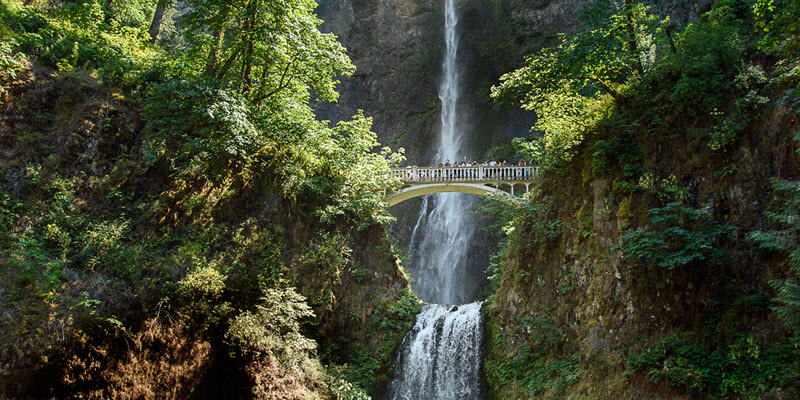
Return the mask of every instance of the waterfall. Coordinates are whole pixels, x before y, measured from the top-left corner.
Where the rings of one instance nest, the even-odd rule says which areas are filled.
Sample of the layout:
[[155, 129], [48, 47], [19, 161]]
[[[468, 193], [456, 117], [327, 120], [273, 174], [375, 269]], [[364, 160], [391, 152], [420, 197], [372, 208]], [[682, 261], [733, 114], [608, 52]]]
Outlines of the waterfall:
[[[442, 304], [456, 304], [474, 301], [477, 290], [476, 279], [462, 272], [467, 259], [469, 244], [475, 228], [465, 214], [464, 210], [471, 207], [476, 201], [467, 195], [452, 193], [425, 196], [409, 248], [412, 261], [411, 271], [415, 279], [413, 286], [415, 291], [423, 301]], [[458, 19], [453, 0], [445, 0], [445, 40], [446, 48], [444, 60], [442, 64], [443, 76], [438, 95], [442, 104], [441, 117], [441, 130], [435, 162], [456, 161], [459, 156], [463, 159], [465, 152], [462, 148], [462, 138], [463, 130], [459, 123], [457, 108], [459, 97], [460, 70], [457, 61], [459, 39], [457, 32]]]
[[401, 347], [395, 378], [387, 391], [386, 400], [475, 400], [485, 396], [479, 383], [480, 379], [482, 324], [480, 309], [482, 302], [458, 306], [426, 305], [418, 316], [414, 328], [407, 334]]
[[[412, 234], [408, 249], [414, 260], [411, 271], [415, 279], [414, 290], [424, 302], [437, 303], [425, 305], [417, 318], [415, 326], [406, 336], [401, 347], [394, 379], [387, 390], [385, 400], [474, 400], [486, 398], [480, 378], [483, 330], [480, 308], [482, 303], [451, 305], [474, 301], [476, 286], [463, 270], [474, 229], [464, 212], [474, 201], [465, 195], [448, 193], [426, 196], [423, 200], [421, 210]], [[443, 64], [443, 80], [438, 94], [442, 104], [441, 119], [441, 132], [436, 162], [457, 161], [457, 157], [464, 154], [461, 144], [463, 131], [458, 122], [457, 107], [459, 96], [460, 73], [457, 62], [458, 37], [456, 28], [458, 20], [453, 0], [445, 0], [445, 32], [446, 52]]]

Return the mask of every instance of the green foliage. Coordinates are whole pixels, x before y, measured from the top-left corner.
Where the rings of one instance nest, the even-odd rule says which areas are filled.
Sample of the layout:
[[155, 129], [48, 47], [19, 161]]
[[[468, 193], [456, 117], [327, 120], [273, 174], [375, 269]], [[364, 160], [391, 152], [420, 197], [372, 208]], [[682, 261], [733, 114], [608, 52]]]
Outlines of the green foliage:
[[628, 233], [620, 238], [620, 243], [617, 248], [624, 253], [624, 258], [636, 264], [652, 268], [656, 267], [670, 270], [703, 262], [718, 264], [725, 260], [725, 253], [719, 244], [734, 227], [717, 223], [708, 209], [696, 209], [683, 206], [679, 203], [671, 203], [663, 208], [655, 208], [648, 211], [650, 221], [646, 229], [640, 229]]
[[797, 114], [800, 110], [800, 71], [797, 67], [800, 50], [800, 34], [798, 34], [800, 15], [800, 0], [757, 0], [753, 10], [756, 21], [756, 27], [762, 37], [758, 48], [785, 56], [776, 63], [776, 79], [786, 90], [779, 102], [787, 107], [789, 112]]
[[781, 52], [790, 57], [797, 54], [800, 49], [800, 36], [797, 31], [800, 31], [800, 1], [796, 0], [757, 0], [753, 9], [754, 14], [757, 19], [756, 25], [762, 36], [761, 46], [765, 49]]
[[293, 266], [296, 270], [298, 286], [310, 286], [314, 290], [308, 291], [314, 294], [309, 303], [316, 308], [332, 311], [335, 300], [335, 294], [342, 283], [342, 275], [351, 258], [352, 250], [343, 235], [323, 233], [318, 239], [304, 247], [303, 251], [293, 259]]
[[[255, 104], [289, 91], [294, 96], [307, 96], [312, 89], [319, 98], [330, 101], [337, 100], [335, 77], [342, 74], [351, 75], [355, 69], [346, 54], [343, 46], [337, 42], [334, 34], [323, 34], [316, 29], [323, 22], [314, 15], [315, 1], [301, 0], [289, 2], [251, 0], [247, 1], [231, 2], [216, 0], [194, 0], [190, 2], [191, 9], [184, 17], [187, 25], [186, 40], [191, 47], [186, 62], [193, 62], [195, 70], [203, 70], [206, 76], [235, 82], [239, 91]], [[198, 60], [206, 60], [205, 66]]]
[[331, 392], [332, 398], [336, 400], [371, 400], [371, 398], [364, 390], [353, 384], [346, 379], [348, 369], [349, 369], [348, 365], [341, 366], [329, 366], [327, 370], [329, 377], [328, 387]]
[[491, 256], [490, 263], [487, 272], [491, 288], [496, 289], [503, 277], [502, 270], [511, 244], [509, 239], [513, 238], [534, 244], [543, 252], [548, 246], [557, 242], [564, 232], [564, 225], [562, 220], [553, 216], [553, 209], [545, 204], [538, 203], [537, 192], [531, 192], [527, 198], [516, 201], [505, 196], [495, 195], [483, 196], [484, 201], [477, 205], [474, 212], [479, 215], [485, 216], [490, 221], [486, 229], [488, 234], [497, 238], [499, 242], [499, 251]]
[[[387, 148], [378, 153], [372, 151], [378, 145], [375, 133], [370, 131], [371, 120], [360, 114], [331, 128], [324, 122], [316, 121], [310, 107], [291, 98], [269, 99], [257, 108], [234, 89], [219, 80], [173, 80], [151, 87], [145, 114], [149, 120], [145, 154], [151, 164], [165, 163], [179, 187], [186, 190], [208, 181], [225, 199], [235, 196], [230, 180], [240, 181], [240, 186], [248, 186], [268, 173], [270, 180], [281, 186], [286, 197], [293, 198], [302, 194], [309, 203], [319, 206], [315, 212], [323, 222], [332, 223], [345, 219], [365, 225], [374, 222], [388, 222], [392, 218], [383, 211], [382, 190], [398, 183], [389, 173], [389, 166], [403, 160], [402, 151], [394, 153]], [[184, 200], [186, 208], [206, 207], [208, 203], [205, 195]]]
[[523, 333], [527, 339], [526, 343], [508, 356], [493, 353], [502, 348], [500, 343], [504, 334], [498, 331], [496, 326], [490, 325], [489, 329], [490, 353], [486, 360], [485, 366], [487, 383], [492, 390], [514, 387], [526, 397], [554, 397], [566, 395], [568, 387], [578, 380], [580, 369], [579, 354], [575, 353], [563, 358], [557, 358], [552, 351], [563, 345], [565, 340], [564, 332], [547, 315], [534, 315], [523, 318], [513, 317], [510, 326], [515, 332]]
[[302, 335], [300, 329], [302, 320], [315, 316], [313, 312], [305, 302], [305, 298], [297, 293], [294, 288], [276, 289], [265, 289], [261, 304], [256, 305], [256, 312], [244, 311], [234, 318], [225, 336], [228, 340], [232, 351], [237, 354], [256, 357], [262, 356], [275, 361], [285, 370], [291, 372], [301, 372], [309, 357], [313, 356], [316, 349], [316, 343]]
[[578, 376], [580, 369], [578, 361], [580, 356], [576, 353], [566, 359], [552, 360], [534, 353], [530, 349], [524, 348], [505, 363], [487, 365], [487, 373], [492, 381], [491, 385], [496, 388], [512, 382], [520, 385], [525, 396], [562, 396], [566, 394], [569, 387], [578, 380]]
[[[282, 231], [279, 226], [268, 221], [258, 221], [251, 218], [244, 222], [233, 234], [232, 240], [237, 245], [235, 251], [239, 256], [238, 261], [232, 269], [240, 267], [246, 270], [250, 268], [255, 271], [255, 276], [247, 277], [245, 282], [239, 282], [236, 286], [252, 289], [276, 286], [284, 277], [286, 267], [282, 258]], [[259, 226], [259, 222], [264, 224], [266, 226]]]
[[[670, 107], [685, 120], [699, 127], [705, 126], [710, 137], [709, 146], [713, 151], [725, 150], [758, 115], [760, 108], [768, 100], [761, 94], [768, 81], [761, 67], [749, 64], [746, 59], [747, 53], [753, 49], [748, 39], [752, 25], [747, 2], [741, 1], [725, 1], [717, 4], [698, 21], [690, 25], [682, 32], [675, 36], [676, 53], [671, 54], [660, 63], [648, 79], [648, 85], [653, 85], [651, 90], [668, 92]], [[668, 99], [650, 99], [657, 104]]]
[[633, 177], [638, 172], [634, 166], [638, 164], [641, 160], [639, 146], [634, 137], [635, 126], [622, 126], [621, 122], [613, 122], [615, 134], [609, 138], [605, 139], [598, 138], [591, 143], [591, 167], [594, 174], [600, 176], [616, 170], [622, 165], [624, 169], [624, 175], [627, 177]]
[[393, 221], [392, 217], [384, 212], [374, 212], [383, 208], [383, 189], [396, 187], [398, 180], [389, 174], [389, 167], [396, 165], [405, 159], [402, 148], [396, 153], [385, 147], [378, 153], [372, 151], [379, 145], [376, 134], [370, 131], [373, 119], [364, 117], [360, 112], [352, 120], [338, 123], [335, 128], [316, 137], [308, 144], [316, 151], [317, 169], [321, 173], [310, 181], [310, 189], [333, 200], [332, 204], [319, 210], [318, 214], [323, 222], [331, 223], [343, 217], [352, 220], [364, 221], [359, 227], [364, 227], [373, 222], [386, 223]]
[[13, 199], [7, 191], [1, 188], [0, 189], [0, 242], [5, 241], [5, 236], [12, 228], [16, 220], [19, 216], [19, 214], [23, 205], [19, 200]]
[[607, 18], [597, 20], [592, 29], [573, 35], [562, 37], [563, 43], [555, 48], [546, 48], [537, 54], [528, 57], [526, 66], [502, 77], [500, 85], [492, 89], [492, 95], [496, 100], [520, 102], [523, 108], [535, 111], [539, 117], [535, 128], [544, 132], [542, 139], [532, 142], [533, 152], [545, 162], [559, 162], [571, 159], [574, 154], [574, 147], [582, 141], [584, 132], [603, 118], [611, 104], [602, 98], [607, 93], [616, 102], [622, 101], [628, 80], [650, 69], [661, 42], [656, 35], [666, 22], [649, 15], [646, 7], [627, 1], [621, 8]]
[[52, 299], [53, 291], [61, 281], [64, 265], [67, 260], [63, 257], [52, 255], [40, 240], [35, 237], [21, 235], [12, 248], [8, 261], [8, 265], [20, 271], [21, 285], [24, 286], [31, 284], [37, 289], [36, 294], [41, 295], [45, 295], [48, 299]]
[[[23, 67], [24, 54], [13, 51], [17, 48], [17, 43], [15, 40], [6, 38], [0, 42], [0, 79], [6, 81], [16, 79], [16, 75]], [[6, 92], [5, 85], [0, 85], [0, 96]]]
[[199, 178], [217, 183], [226, 178], [234, 171], [239, 171], [246, 165], [255, 161], [254, 157], [264, 144], [253, 121], [253, 110], [245, 100], [222, 82], [206, 81], [171, 80], [163, 84], [150, 86], [144, 113], [149, 122], [147, 128], [150, 134], [145, 141], [145, 158], [151, 165], [160, 160], [167, 161], [174, 178], [187, 182]]
[[[64, 4], [63, 8], [47, 7], [43, 13], [34, 6], [25, 7], [13, 16], [12, 24], [20, 31], [21, 48], [25, 53], [35, 56], [44, 65], [63, 71], [71, 71], [77, 68], [97, 71], [101, 79], [107, 84], [137, 86], [157, 68], [162, 53], [158, 49], [148, 45], [149, 36], [144, 26], [113, 12], [122, 11], [114, 7], [110, 9], [106, 7], [107, 3], [96, 0], [86, 0]], [[144, 12], [141, 7], [147, 8], [147, 4], [141, 4], [138, 13]], [[132, 4], [128, 4], [127, 11], [136, 8]]]
[[375, 327], [379, 337], [380, 348], [374, 353], [367, 351], [362, 344], [354, 344], [353, 348], [347, 354], [347, 367], [343, 371], [343, 375], [349, 381], [362, 388], [372, 388], [377, 389], [375, 385], [388, 383], [391, 378], [387, 373], [393, 369], [395, 360], [395, 351], [399, 346], [406, 334], [413, 327], [416, 315], [420, 312], [420, 301], [411, 290], [403, 290], [395, 302], [383, 297], [369, 322]]
[[[26, 130], [3, 140], [3, 152], [19, 158], [6, 160], [4, 174], [14, 189], [0, 189], [0, 256], [9, 278], [1, 288], [3, 306], [20, 312], [20, 325], [0, 329], [8, 338], [41, 336], [40, 322], [60, 340], [41, 346], [35, 370], [56, 376], [60, 371], [48, 369], [47, 357], [73, 343], [100, 348], [114, 336], [109, 331], [133, 327], [169, 309], [170, 316], [191, 330], [197, 343], [227, 343], [239, 370], [253, 378], [253, 392], [276, 390], [269, 379], [278, 378], [280, 389], [300, 380], [312, 397], [327, 395], [339, 399], [366, 399], [364, 389], [383, 381], [393, 361], [392, 354], [419, 308], [411, 292], [363, 313], [374, 316], [363, 330], [377, 339], [362, 353], [359, 367], [331, 367], [326, 377], [316, 357], [316, 343], [301, 333], [301, 322], [314, 317], [326, 324], [337, 324], [340, 312], [351, 318], [359, 312], [351, 303], [337, 309], [343, 272], [351, 268], [359, 285], [372, 285], [371, 272], [351, 265], [350, 231], [391, 220], [381, 193], [400, 182], [389, 175], [389, 166], [403, 160], [402, 153], [380, 148], [369, 119], [362, 114], [333, 126], [318, 120], [309, 104], [312, 97], [334, 101], [337, 75], [353, 73], [354, 67], [333, 35], [319, 32], [314, 2], [189, 0], [180, 21], [183, 35], [151, 44], [148, 28], [156, 3], [169, 6], [169, 0], [84, 0], [23, 5], [15, 0], [4, 0], [0, 12], [0, 74], [5, 84], [27, 60], [81, 83], [80, 89], [66, 94], [60, 78], [50, 82], [46, 69], [36, 68], [35, 90], [45, 93], [43, 102], [13, 101]], [[324, 315], [315, 317], [304, 297], [283, 286], [292, 281]], [[299, 245], [298, 229], [329, 231]], [[63, 114], [92, 128], [76, 131], [59, 119]], [[107, 358], [111, 365], [127, 351], [121, 347]], [[342, 378], [351, 375], [368, 384], [357, 387]], [[73, 118], [73, 106], [87, 107]], [[265, 297], [254, 305], [262, 288]], [[31, 146], [23, 155], [15, 150]]]
[[776, 292], [775, 300], [779, 303], [774, 307], [775, 312], [783, 319], [788, 327], [793, 330], [796, 338], [800, 338], [800, 284], [797, 278], [800, 274], [800, 219], [800, 182], [785, 181], [774, 179], [772, 183], [775, 211], [768, 211], [764, 213], [772, 224], [774, 229], [763, 231], [750, 232], [749, 237], [759, 243], [760, 248], [786, 255], [785, 261], [791, 271], [791, 275], [785, 279], [776, 279], [770, 282]]
[[378, 325], [380, 329], [388, 334], [393, 335], [398, 332], [409, 332], [413, 326], [416, 316], [420, 311], [420, 302], [414, 293], [408, 290], [404, 290], [396, 302], [387, 308], [385, 312], [381, 313], [381, 319]]
[[476, 207], [475, 214], [491, 217], [491, 222], [488, 228], [489, 232], [501, 232], [509, 234], [520, 228], [531, 235], [526, 238], [536, 244], [547, 244], [560, 237], [563, 232], [563, 223], [560, 219], [551, 217], [552, 210], [548, 205], [537, 202], [537, 192], [531, 192], [528, 197], [520, 201], [512, 200], [505, 196], [493, 195], [484, 196], [484, 201]]
[[753, 336], [739, 336], [727, 347], [714, 347], [704, 343], [692, 334], [685, 333], [666, 337], [659, 340], [651, 347], [639, 354], [629, 356], [625, 375], [644, 374], [654, 383], [665, 383], [669, 386], [707, 395], [713, 398], [748, 399], [759, 399], [772, 388], [782, 386], [795, 377], [796, 373], [791, 367], [791, 361], [781, 349], [763, 352]]
[[[761, 106], [768, 101], [763, 92], [768, 81], [762, 68], [746, 61], [753, 49], [750, 39], [753, 23], [750, 5], [746, 0], [729, 0], [716, 3], [712, 9], [681, 32], [674, 33], [667, 20], [658, 20], [643, 6], [628, 1], [622, 7], [604, 2], [593, 3], [582, 12], [588, 26], [585, 32], [565, 38], [559, 47], [545, 49], [527, 59], [527, 66], [503, 76], [500, 86], [493, 88], [493, 96], [497, 102], [519, 102], [523, 108], [534, 110], [539, 117], [534, 128], [543, 132], [542, 138], [520, 142], [527, 154], [542, 160], [543, 164], [557, 164], [570, 160], [587, 132], [633, 132], [630, 128], [641, 129], [627, 120], [624, 108], [630, 106], [642, 108], [651, 133], [662, 133], [668, 126], [662, 121], [671, 119], [670, 129], [685, 122], [708, 134], [710, 148], [723, 152], [760, 114]], [[793, 86], [799, 80], [790, 78]]]

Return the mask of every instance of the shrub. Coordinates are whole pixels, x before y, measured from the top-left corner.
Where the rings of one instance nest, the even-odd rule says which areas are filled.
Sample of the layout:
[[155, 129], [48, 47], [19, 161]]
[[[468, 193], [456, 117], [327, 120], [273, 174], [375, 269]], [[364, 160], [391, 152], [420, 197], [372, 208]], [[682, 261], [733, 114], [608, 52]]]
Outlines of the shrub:
[[782, 386], [797, 376], [792, 367], [793, 361], [780, 349], [763, 351], [752, 336], [738, 335], [729, 346], [716, 346], [707, 344], [691, 333], [682, 333], [662, 338], [655, 342], [653, 346], [638, 354], [629, 355], [627, 368], [624, 374], [628, 376], [639, 373], [645, 374], [649, 380], [655, 383], [664, 383], [671, 387], [708, 395], [712, 398], [749, 399], [760, 399], [773, 387]]
[[300, 331], [301, 320], [314, 316], [313, 311], [305, 302], [305, 298], [296, 292], [294, 288], [285, 289], [268, 289], [264, 291], [264, 296], [261, 304], [257, 305], [255, 312], [246, 311], [236, 316], [225, 336], [234, 352], [243, 355], [257, 357], [261, 356], [277, 361], [282, 368], [290, 371], [301, 370], [303, 366], [316, 350], [316, 342], [303, 336]]
[[724, 252], [718, 243], [735, 227], [717, 223], [708, 209], [696, 209], [683, 206], [679, 203], [669, 203], [666, 207], [649, 209], [650, 222], [645, 229], [639, 229], [622, 236], [617, 249], [622, 251], [624, 258], [638, 264], [652, 268], [657, 267], [669, 270], [705, 260], [714, 263], [720, 263], [724, 258]]
[[772, 230], [750, 232], [749, 237], [758, 242], [761, 248], [786, 255], [785, 261], [790, 269], [790, 276], [784, 279], [776, 279], [770, 282], [777, 293], [775, 299], [779, 303], [773, 307], [776, 312], [794, 332], [796, 341], [800, 342], [800, 284], [797, 277], [800, 276], [800, 245], [798, 245], [800, 237], [800, 193], [800, 182], [783, 181], [775, 179], [772, 183], [776, 211], [764, 212], [773, 226]]

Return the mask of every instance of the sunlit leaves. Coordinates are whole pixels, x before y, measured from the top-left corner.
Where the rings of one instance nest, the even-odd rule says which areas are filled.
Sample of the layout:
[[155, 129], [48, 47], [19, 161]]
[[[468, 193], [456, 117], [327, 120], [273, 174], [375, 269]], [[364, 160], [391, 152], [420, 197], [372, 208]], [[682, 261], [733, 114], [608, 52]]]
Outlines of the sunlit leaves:
[[606, 19], [595, 21], [592, 29], [570, 36], [562, 36], [563, 42], [559, 47], [544, 49], [537, 54], [528, 57], [526, 66], [502, 77], [501, 84], [492, 88], [492, 97], [501, 102], [516, 102], [526, 109], [535, 111], [539, 118], [535, 129], [544, 131], [543, 138], [532, 145], [534, 154], [545, 162], [567, 160], [571, 158], [571, 149], [582, 140], [583, 133], [598, 120], [598, 114], [603, 96], [608, 95], [617, 103], [624, 100], [626, 83], [633, 77], [647, 71], [654, 62], [659, 46], [663, 46], [664, 39], [657, 35], [666, 21], [659, 20], [648, 13], [646, 7], [630, 3]]
[[326, 181], [339, 182], [341, 186], [337, 187], [334, 195], [335, 203], [320, 211], [321, 218], [331, 223], [336, 216], [342, 216], [349, 212], [369, 221], [373, 216], [382, 222], [389, 222], [390, 216], [383, 214], [375, 214], [375, 211], [382, 209], [383, 190], [397, 186], [397, 179], [388, 174], [389, 168], [404, 160], [402, 150], [396, 153], [385, 147], [378, 153], [372, 152], [378, 145], [376, 134], [370, 131], [373, 120], [359, 113], [350, 121], [341, 122], [331, 131], [326, 143], [321, 143], [317, 148], [321, 153], [319, 159], [326, 164], [321, 168], [327, 172], [325, 176]]
[[302, 320], [313, 317], [314, 313], [306, 303], [304, 297], [296, 292], [293, 287], [285, 289], [268, 289], [264, 291], [264, 296], [257, 308], [256, 312], [246, 311], [238, 315], [233, 321], [225, 336], [235, 351], [246, 355], [263, 356], [268, 359], [276, 361], [281, 368], [292, 372], [300, 372], [316, 349], [316, 342], [303, 336], [300, 331], [300, 324]]
[[[96, 71], [104, 84], [134, 87], [142, 84], [143, 78], [149, 71], [156, 69], [162, 53], [159, 49], [148, 45], [146, 30], [141, 26], [134, 25], [114, 12], [119, 10], [113, 9], [109, 12], [100, 0], [93, 0], [65, 4], [61, 7], [54, 7], [40, 10], [32, 6], [23, 8], [14, 18], [20, 29], [20, 49], [48, 67], [63, 71], [70, 71], [78, 69]], [[126, 9], [133, 10], [143, 5], [128, 4]], [[139, 14], [147, 10], [136, 9]]]
[[779, 51], [789, 55], [797, 54], [800, 49], [800, 0], [757, 0], [754, 6], [754, 13], [757, 19], [756, 25], [763, 37], [762, 47], [766, 49], [770, 49]]
[[191, 47], [190, 56], [197, 63], [200, 59], [205, 61], [205, 74], [219, 79], [226, 78], [236, 82], [241, 92], [247, 94], [249, 100], [257, 104], [283, 91], [289, 91], [301, 96], [307, 96], [309, 90], [313, 90], [320, 99], [332, 101], [339, 97], [335, 90], [337, 76], [353, 74], [354, 67], [347, 56], [344, 48], [332, 34], [322, 34], [316, 27], [322, 22], [312, 13], [317, 4], [310, 0], [288, 2], [265, 0], [239, 0], [233, 1], [209, 0], [195, 0], [190, 2], [193, 9], [186, 15], [188, 30], [185, 35]]

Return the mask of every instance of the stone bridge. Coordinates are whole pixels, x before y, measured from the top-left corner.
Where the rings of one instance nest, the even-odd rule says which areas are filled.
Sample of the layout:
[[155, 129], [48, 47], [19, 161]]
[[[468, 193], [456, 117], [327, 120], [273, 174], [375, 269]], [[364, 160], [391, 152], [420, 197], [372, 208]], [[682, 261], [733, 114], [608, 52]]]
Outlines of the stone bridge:
[[447, 167], [421, 167], [412, 166], [403, 168], [392, 168], [391, 173], [402, 180], [402, 185], [400, 189], [385, 195], [385, 201], [391, 206], [412, 198], [432, 193], [453, 192], [475, 194], [479, 195], [493, 193], [509, 196], [515, 196], [515, 188], [519, 188], [520, 193], [524, 188], [524, 194], [528, 193], [530, 186], [539, 171], [538, 166], [505, 166]]

